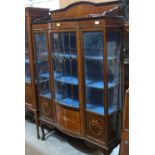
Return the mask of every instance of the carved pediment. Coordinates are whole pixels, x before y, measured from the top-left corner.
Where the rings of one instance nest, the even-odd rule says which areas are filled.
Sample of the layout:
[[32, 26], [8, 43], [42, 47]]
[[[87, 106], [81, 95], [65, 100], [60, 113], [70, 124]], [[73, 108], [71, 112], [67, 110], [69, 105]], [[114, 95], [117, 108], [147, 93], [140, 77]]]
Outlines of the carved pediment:
[[53, 11], [51, 11], [51, 16], [52, 20], [69, 19], [83, 18], [88, 17], [89, 14], [103, 14], [103, 12], [106, 12], [107, 15], [110, 12], [114, 12], [115, 9], [115, 15], [121, 15], [121, 11], [122, 1], [114, 1], [112, 2], [99, 3], [85, 2], [80, 2], [74, 3], [66, 7], [66, 8]]

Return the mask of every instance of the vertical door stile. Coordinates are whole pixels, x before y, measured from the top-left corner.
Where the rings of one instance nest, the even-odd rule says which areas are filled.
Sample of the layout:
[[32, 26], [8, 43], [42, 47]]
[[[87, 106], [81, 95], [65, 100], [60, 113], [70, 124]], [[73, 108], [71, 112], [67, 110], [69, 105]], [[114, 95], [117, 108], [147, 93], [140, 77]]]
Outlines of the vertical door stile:
[[77, 34], [77, 50], [78, 54], [77, 58], [78, 64], [78, 70], [79, 86], [79, 93], [80, 109], [80, 115], [81, 119], [80, 117], [81, 123], [81, 135], [84, 136], [85, 134], [85, 117], [84, 110], [85, 106], [84, 99], [84, 65], [83, 60], [84, 62], [83, 55], [82, 41], [83, 37], [82, 39], [82, 33], [80, 29], [78, 29]]
[[[124, 71], [124, 60], [122, 61], [120, 61], [120, 69], [121, 67], [120, 75], [120, 79], [121, 87], [120, 85], [121, 89], [121, 101], [120, 102], [122, 103], [119, 103], [121, 108], [121, 112], [123, 113], [123, 108], [124, 94], [124, 90], [125, 92], [124, 87], [124, 83], [125, 81], [124, 76], [125, 78]], [[125, 41], [124, 36], [124, 32], [122, 27], [121, 29], [121, 33], [122, 31], [121, 36], [121, 50], [123, 50], [124, 46], [125, 48], [123, 41], [124, 39]], [[120, 51], [120, 55], [121, 53], [123, 51]]]
[[104, 48], [103, 53], [104, 51], [103, 56], [104, 72], [104, 93], [103, 91], [104, 95], [104, 106], [105, 122], [105, 141], [107, 145], [108, 142], [108, 93], [107, 95], [108, 91], [108, 78], [107, 73], [108, 75], [107, 71], [108, 73], [107, 57], [107, 32], [106, 30], [108, 29], [104, 28], [103, 33], [104, 37], [103, 42]]
[[[73, 89], [73, 81], [72, 68], [73, 70], [72, 65], [72, 55], [71, 51], [72, 53], [71, 48], [71, 43], [70, 38], [71, 40], [70, 33], [69, 31], [68, 35], [69, 35], [68, 39], [69, 37], [69, 48], [68, 46], [69, 50], [69, 58], [68, 56], [69, 61], [68, 59], [70, 70], [70, 74], [69, 72], [71, 79], [71, 84], [72, 82], [71, 87], [71, 96], [72, 104], [74, 100]], [[71, 105], [74, 106], [74, 104]]]
[[[56, 116], [55, 118], [56, 114], [55, 116], [56, 113], [55, 108], [55, 104], [54, 100], [55, 96], [54, 89], [54, 77], [53, 66], [54, 62], [53, 64], [52, 51], [52, 47], [53, 47], [51, 43], [52, 43], [51, 39], [53, 38], [50, 36], [50, 30], [48, 29], [47, 33], [48, 39], [47, 37], [48, 41], [49, 53], [48, 63], [49, 61], [49, 72], [50, 80], [49, 78], [50, 83], [51, 93], [51, 102], [52, 106], [53, 110], [52, 108], [54, 115], [53, 113], [53, 117], [54, 123], [56, 120]], [[51, 24], [49, 23], [48, 23], [49, 25]], [[49, 27], [50, 29], [50, 26]]]
[[28, 16], [27, 19], [27, 23], [28, 29], [27, 27], [28, 32], [28, 36], [29, 44], [28, 43], [29, 53], [30, 67], [31, 83], [32, 90], [33, 94], [32, 92], [33, 100], [33, 104], [32, 106], [34, 109], [38, 109], [37, 100], [36, 94], [37, 95], [36, 93], [35, 95], [36, 90], [35, 79], [35, 74], [34, 72], [35, 68], [33, 62], [34, 58], [33, 51], [33, 42], [32, 44], [33, 40], [32, 29], [31, 23], [30, 25], [32, 19], [30, 19], [32, 18]]

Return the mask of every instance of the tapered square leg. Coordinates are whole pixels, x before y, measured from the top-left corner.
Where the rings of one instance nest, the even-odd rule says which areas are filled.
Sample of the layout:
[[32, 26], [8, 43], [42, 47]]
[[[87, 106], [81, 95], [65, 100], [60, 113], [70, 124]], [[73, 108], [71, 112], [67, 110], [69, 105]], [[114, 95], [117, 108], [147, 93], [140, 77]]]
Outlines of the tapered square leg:
[[41, 140], [45, 140], [45, 136], [44, 127], [45, 126], [41, 125], [41, 129], [42, 135]]
[[37, 134], [37, 138], [40, 139], [39, 128], [39, 124], [38, 115], [36, 111], [35, 114], [35, 121]]

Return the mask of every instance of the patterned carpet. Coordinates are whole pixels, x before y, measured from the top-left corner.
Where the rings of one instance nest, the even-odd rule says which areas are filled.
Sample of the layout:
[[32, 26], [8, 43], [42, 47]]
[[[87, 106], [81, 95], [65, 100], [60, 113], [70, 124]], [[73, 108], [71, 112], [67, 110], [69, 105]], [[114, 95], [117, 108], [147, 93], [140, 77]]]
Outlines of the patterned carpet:
[[[34, 124], [26, 120], [25, 123], [25, 155], [103, 155], [103, 153], [97, 150], [92, 149], [88, 148], [82, 140], [80, 140], [73, 138], [61, 133], [62, 132], [57, 131], [53, 133], [46, 130], [46, 140], [44, 141], [38, 140], [36, 136], [36, 128]], [[111, 154], [112, 155], [118, 155], [119, 147], [118, 145], [113, 151]]]

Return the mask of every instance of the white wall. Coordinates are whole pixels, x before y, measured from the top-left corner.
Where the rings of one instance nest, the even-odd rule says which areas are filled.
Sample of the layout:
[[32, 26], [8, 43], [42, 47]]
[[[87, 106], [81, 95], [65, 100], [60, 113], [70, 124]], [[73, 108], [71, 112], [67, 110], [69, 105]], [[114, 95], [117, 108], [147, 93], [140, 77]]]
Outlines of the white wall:
[[35, 7], [48, 8], [51, 10], [54, 10], [59, 9], [59, 0], [25, 0], [25, 6]]
[[80, 1], [87, 1], [95, 3], [107, 2], [112, 1], [118, 1], [116, 0], [59, 0], [60, 2], [60, 8], [63, 8], [72, 3], [74, 3]]

